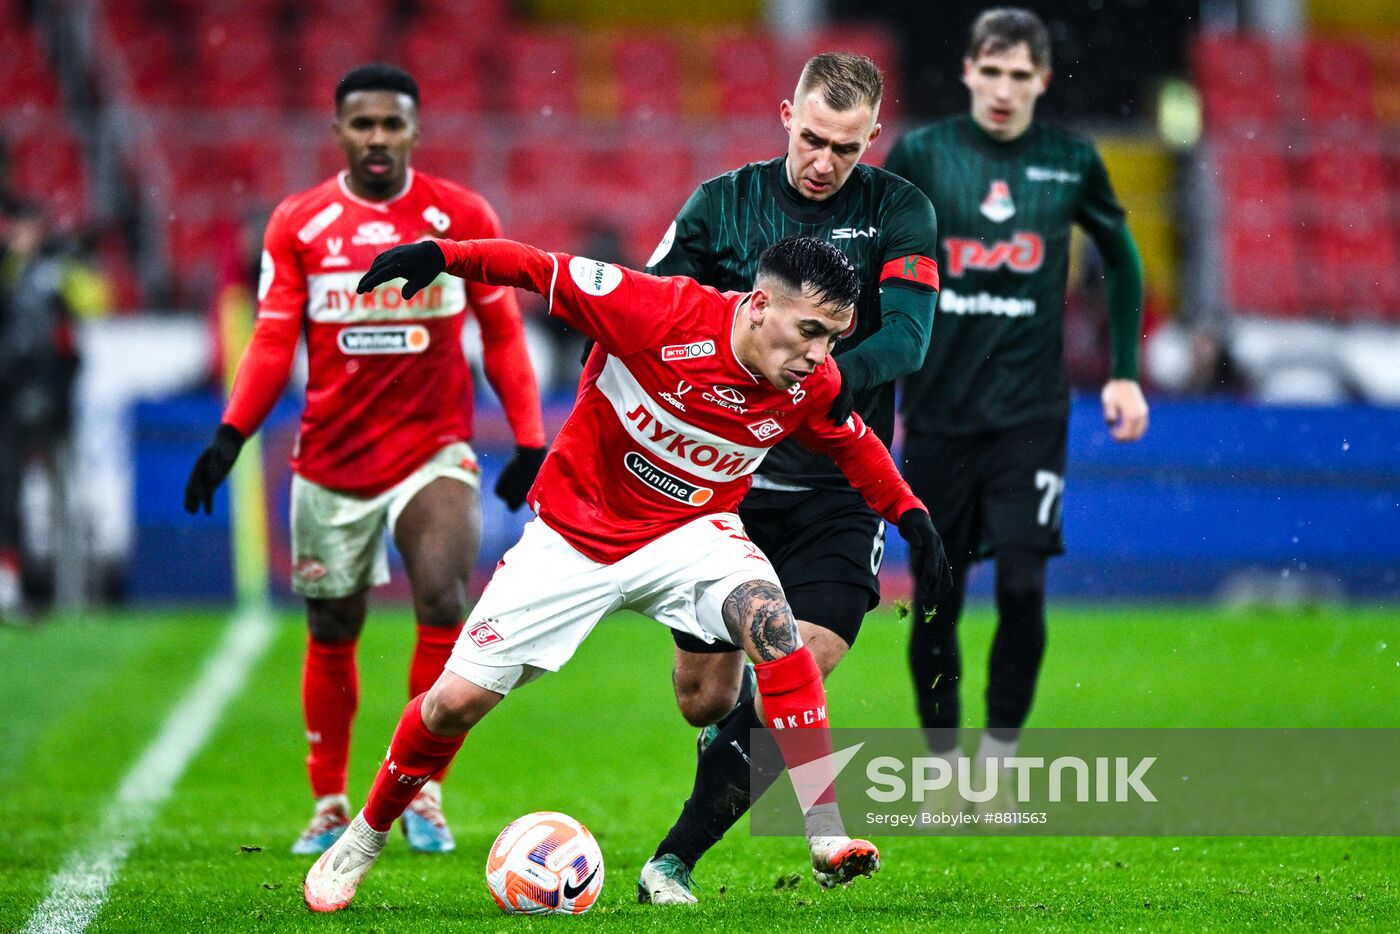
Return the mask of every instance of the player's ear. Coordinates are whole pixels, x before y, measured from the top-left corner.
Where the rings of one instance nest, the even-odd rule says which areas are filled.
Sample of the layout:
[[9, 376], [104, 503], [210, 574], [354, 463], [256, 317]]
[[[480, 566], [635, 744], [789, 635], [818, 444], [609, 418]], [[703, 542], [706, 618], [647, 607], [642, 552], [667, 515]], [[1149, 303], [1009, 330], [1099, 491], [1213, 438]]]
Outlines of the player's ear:
[[971, 90], [971, 80], [975, 66], [974, 61], [970, 58], [964, 56], [963, 61], [962, 78], [962, 83]]
[[1041, 83], [1040, 93], [1044, 93], [1047, 90], [1051, 80], [1052, 74], [1052, 70], [1048, 67], [1040, 70]]
[[786, 131], [790, 131], [793, 112], [791, 101], [784, 99], [780, 105], [780, 119], [783, 126]]
[[877, 122], [871, 131], [867, 141], [867, 147], [872, 146], [881, 133], [882, 125]]
[[746, 315], [751, 326], [758, 326], [762, 324], [766, 314], [770, 300], [768, 293], [763, 288], [755, 288], [746, 310]]

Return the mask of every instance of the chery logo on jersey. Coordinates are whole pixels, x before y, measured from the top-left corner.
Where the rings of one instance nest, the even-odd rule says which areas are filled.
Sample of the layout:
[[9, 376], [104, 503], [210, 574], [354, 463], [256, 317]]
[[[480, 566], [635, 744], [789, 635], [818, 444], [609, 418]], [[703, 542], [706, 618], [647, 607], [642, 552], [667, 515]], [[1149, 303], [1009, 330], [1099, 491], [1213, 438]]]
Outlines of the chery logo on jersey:
[[570, 259], [569, 270], [576, 285], [586, 293], [600, 297], [611, 293], [621, 282], [623, 275], [621, 269], [615, 265], [576, 256]]
[[661, 360], [669, 362], [711, 356], [715, 353], [716, 347], [714, 340], [706, 340], [687, 344], [669, 345], [663, 347], [661, 353]]
[[353, 245], [386, 245], [399, 242], [401, 238], [393, 224], [387, 221], [370, 221], [360, 225], [352, 239]]
[[666, 472], [641, 455], [636, 452], [628, 452], [623, 460], [627, 469], [650, 487], [675, 500], [694, 506], [701, 506], [710, 500], [713, 495], [712, 489], [694, 484]]
[[744, 407], [747, 398], [738, 390], [725, 386], [715, 385], [712, 392], [704, 392], [703, 398], [721, 407], [743, 414], [748, 410]]
[[1034, 272], [1041, 267], [1044, 257], [1044, 241], [1036, 234], [1024, 230], [1014, 234], [1011, 240], [994, 243], [991, 247], [984, 246], [980, 240], [948, 237], [944, 242], [948, 257], [948, 275], [959, 278], [967, 269], [994, 271], [1004, 266], [1014, 272], [1026, 274]]
[[751, 423], [747, 425], [748, 429], [757, 437], [759, 441], [766, 441], [783, 432], [783, 427], [774, 418], [770, 417], [756, 423]]
[[405, 326], [362, 326], [345, 328], [338, 335], [338, 344], [343, 353], [354, 355], [403, 354], [422, 353], [430, 344], [428, 329], [421, 325], [414, 324]]

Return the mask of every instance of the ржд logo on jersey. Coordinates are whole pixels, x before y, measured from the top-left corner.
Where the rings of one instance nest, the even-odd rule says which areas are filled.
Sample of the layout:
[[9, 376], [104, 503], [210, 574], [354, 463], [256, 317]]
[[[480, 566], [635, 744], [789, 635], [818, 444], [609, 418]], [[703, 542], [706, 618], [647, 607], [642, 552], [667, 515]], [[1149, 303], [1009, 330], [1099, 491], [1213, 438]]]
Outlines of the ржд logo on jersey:
[[1019, 231], [1014, 234], [1011, 240], [997, 242], [988, 247], [979, 240], [949, 237], [943, 242], [947, 252], [947, 272], [949, 276], [960, 277], [967, 269], [994, 271], [1004, 266], [1017, 273], [1033, 273], [1041, 267], [1044, 256], [1044, 241], [1036, 234], [1026, 231]]
[[711, 356], [715, 353], [716, 347], [714, 340], [704, 340], [687, 344], [669, 345], [663, 346], [661, 352], [661, 360], [668, 362]]
[[401, 238], [393, 224], [387, 221], [369, 221], [360, 225], [351, 240], [354, 245], [373, 245], [377, 246], [397, 243]]
[[341, 330], [337, 338], [338, 345], [342, 352], [351, 355], [406, 354], [422, 353], [430, 344], [428, 329], [418, 324], [401, 326], [367, 326], [351, 327]]

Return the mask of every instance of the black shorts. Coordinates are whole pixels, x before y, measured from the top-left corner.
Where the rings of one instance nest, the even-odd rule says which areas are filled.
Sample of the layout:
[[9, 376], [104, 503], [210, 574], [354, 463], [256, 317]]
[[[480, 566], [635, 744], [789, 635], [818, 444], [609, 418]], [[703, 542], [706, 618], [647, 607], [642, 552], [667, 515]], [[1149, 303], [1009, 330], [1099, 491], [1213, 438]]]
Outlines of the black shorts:
[[954, 568], [992, 555], [1001, 546], [1020, 546], [1049, 555], [1062, 553], [1061, 507], [1066, 459], [1067, 420], [1058, 419], [1028, 423], [998, 432], [959, 435], [907, 432], [902, 450], [902, 472], [915, 494], [927, 505]]
[[[853, 646], [865, 613], [878, 605], [880, 597], [878, 573], [884, 556], [885, 523], [854, 490], [838, 491], [780, 492], [754, 489], [745, 499], [738, 513], [751, 540], [765, 553], [777, 572], [795, 618], [825, 627]], [[706, 643], [688, 634], [672, 631], [676, 646], [691, 652], [733, 652], [737, 648], [724, 642]]]

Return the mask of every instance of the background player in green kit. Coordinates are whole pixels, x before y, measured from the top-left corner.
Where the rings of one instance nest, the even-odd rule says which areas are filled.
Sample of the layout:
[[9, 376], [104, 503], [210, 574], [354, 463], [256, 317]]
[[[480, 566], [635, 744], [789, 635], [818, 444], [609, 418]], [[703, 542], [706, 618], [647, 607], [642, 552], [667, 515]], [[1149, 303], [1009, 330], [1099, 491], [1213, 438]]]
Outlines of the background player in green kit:
[[928, 194], [939, 215], [942, 293], [929, 353], [920, 372], [908, 379], [900, 408], [906, 429], [903, 464], [907, 480], [929, 506], [956, 572], [950, 595], [916, 613], [909, 653], [921, 718], [935, 752], [956, 755], [961, 665], [956, 632], [970, 564], [983, 557], [995, 558], [998, 625], [991, 653], [987, 726], [977, 760], [1011, 755], [1031, 705], [1045, 645], [1045, 568], [1047, 556], [1062, 552], [1060, 509], [1066, 451], [1068, 388], [1063, 359], [1063, 317], [1071, 228], [1076, 222], [1090, 235], [1104, 258], [1111, 334], [1111, 377], [1102, 391], [1103, 414], [1116, 441], [1135, 441], [1146, 431], [1148, 408], [1137, 382], [1137, 345], [1141, 323], [1142, 271], [1138, 254], [1100, 157], [1090, 141], [1033, 120], [1034, 106], [1050, 79], [1050, 42], [1044, 23], [1027, 10], [1005, 8], [986, 11], [974, 22], [962, 77], [971, 94], [971, 113], [944, 119], [902, 137], [885, 164]]
[[[926, 351], [937, 296], [936, 221], [929, 200], [905, 180], [859, 162], [881, 131], [877, 118], [884, 83], [875, 64], [862, 56], [828, 53], [808, 61], [791, 101], [783, 101], [779, 112], [789, 140], [785, 156], [748, 165], [703, 183], [688, 200], [649, 262], [648, 273], [688, 276], [722, 290], [747, 290], [764, 249], [790, 235], [818, 237], [842, 249], [859, 273], [863, 286], [853, 327], [835, 349], [844, 388], [829, 417], [845, 422], [853, 407], [888, 446], [895, 418], [893, 380], [917, 369]], [[878, 573], [884, 545], [884, 526], [829, 460], [788, 440], [774, 448], [760, 467], [740, 513], [748, 534], [773, 562], [807, 645], [826, 676], [851, 647], [865, 613], [879, 602]], [[694, 789], [679, 818], [641, 874], [639, 899], [656, 903], [691, 903], [690, 869], [749, 807], [749, 731], [760, 726], [753, 704], [751, 674], [733, 648], [678, 635], [674, 674], [676, 694], [683, 715], [694, 725], [717, 724], [703, 733]], [[688, 406], [744, 406], [743, 387], [677, 387], [676, 402]], [[945, 568], [940, 578], [952, 582], [936, 536], [927, 555]], [[755, 425], [765, 413], [753, 411]]]

